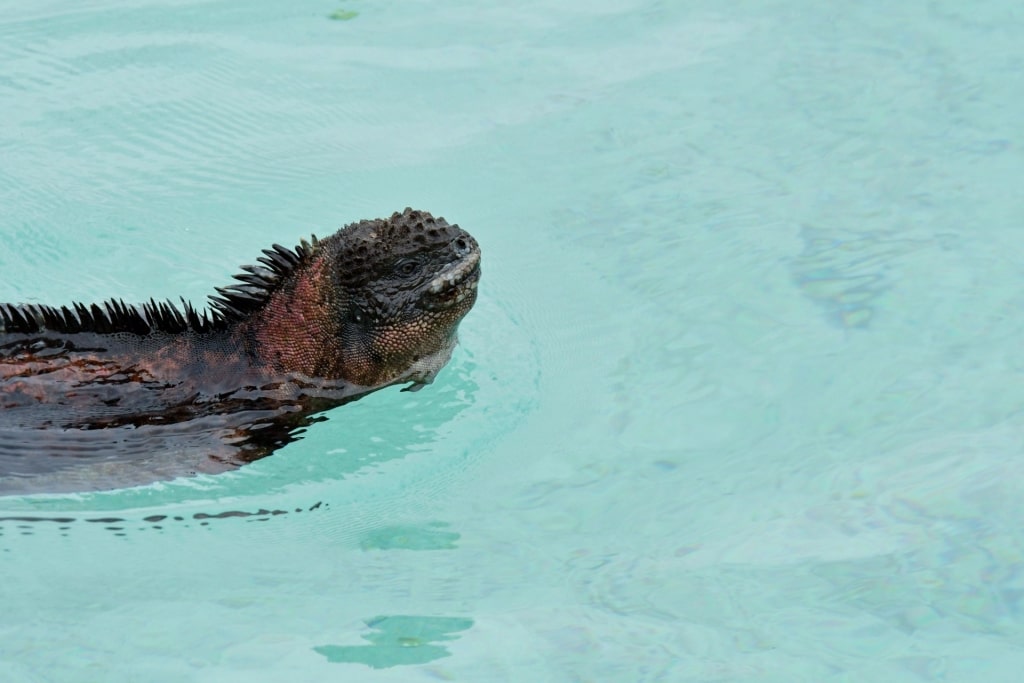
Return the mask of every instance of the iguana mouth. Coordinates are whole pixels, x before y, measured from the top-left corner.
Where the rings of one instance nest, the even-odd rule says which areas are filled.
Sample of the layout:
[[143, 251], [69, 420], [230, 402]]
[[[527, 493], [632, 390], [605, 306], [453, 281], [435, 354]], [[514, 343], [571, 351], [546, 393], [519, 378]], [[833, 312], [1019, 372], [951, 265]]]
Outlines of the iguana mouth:
[[439, 310], [448, 308], [458, 305], [470, 297], [475, 295], [480, 277], [480, 251], [478, 246], [474, 243], [471, 251], [461, 259], [443, 269], [427, 286], [426, 307], [431, 310]]

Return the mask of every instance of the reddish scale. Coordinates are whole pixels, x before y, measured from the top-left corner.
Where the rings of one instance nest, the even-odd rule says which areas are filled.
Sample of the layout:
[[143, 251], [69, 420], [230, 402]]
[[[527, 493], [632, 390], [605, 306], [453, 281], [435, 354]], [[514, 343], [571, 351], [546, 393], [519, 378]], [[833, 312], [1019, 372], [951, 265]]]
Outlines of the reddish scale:
[[272, 294], [264, 309], [253, 317], [248, 332], [256, 343], [253, 350], [256, 357], [275, 370], [328, 379], [345, 379], [341, 362], [340, 324], [337, 313], [344, 295], [335, 288], [327, 271], [329, 266], [324, 250], [320, 250], [307, 265], [301, 266], [280, 289]]

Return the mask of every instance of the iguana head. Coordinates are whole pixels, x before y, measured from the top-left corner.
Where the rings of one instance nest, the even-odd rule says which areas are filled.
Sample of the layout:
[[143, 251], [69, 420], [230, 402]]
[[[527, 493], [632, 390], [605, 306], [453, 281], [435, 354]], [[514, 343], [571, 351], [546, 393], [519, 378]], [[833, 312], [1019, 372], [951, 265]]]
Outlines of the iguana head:
[[[409, 209], [385, 219], [363, 221], [346, 226], [328, 238], [304, 245], [294, 252], [277, 248], [261, 260], [272, 269], [277, 265], [281, 276], [263, 305], [254, 309], [242, 326], [251, 355], [278, 370], [373, 387], [402, 382], [429, 383], [448, 360], [455, 345], [458, 324], [475, 302], [480, 271], [480, 251], [475, 239], [459, 227], [424, 212]], [[263, 267], [247, 268], [254, 277], [266, 277]], [[227, 295], [237, 297], [246, 287], [238, 285]], [[294, 260], [286, 266], [276, 262]]]

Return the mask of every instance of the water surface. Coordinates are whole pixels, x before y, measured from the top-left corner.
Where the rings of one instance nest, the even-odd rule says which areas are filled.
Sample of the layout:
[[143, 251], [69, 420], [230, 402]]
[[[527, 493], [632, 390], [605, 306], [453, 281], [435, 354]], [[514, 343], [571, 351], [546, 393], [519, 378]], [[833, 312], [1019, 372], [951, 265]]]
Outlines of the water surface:
[[0, 679], [17, 683], [96, 681], [464, 680], [469, 681], [1015, 681], [1023, 664], [1021, 488], [1024, 435], [1020, 283], [1024, 17], [1010, 2], [713, 3], [642, 0], [476, 2], [108, 2], [83, 4], [0, 2], [0, 300], [34, 302], [182, 296], [198, 301], [269, 246], [412, 205], [443, 215], [476, 235], [485, 253], [480, 301], [462, 326], [462, 345], [435, 385], [416, 394], [382, 391], [334, 413], [299, 442], [236, 473], [102, 494], [3, 498], [0, 516], [73, 518], [77, 521], [1, 523]]

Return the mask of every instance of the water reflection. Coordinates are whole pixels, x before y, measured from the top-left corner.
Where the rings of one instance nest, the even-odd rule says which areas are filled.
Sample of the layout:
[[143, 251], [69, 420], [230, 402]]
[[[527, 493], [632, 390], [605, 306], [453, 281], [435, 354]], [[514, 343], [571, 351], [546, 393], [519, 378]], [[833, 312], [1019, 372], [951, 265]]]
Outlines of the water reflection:
[[411, 616], [397, 616], [378, 616], [365, 622], [368, 627], [377, 631], [362, 636], [370, 645], [347, 646], [333, 645], [318, 646], [313, 649], [333, 663], [360, 663], [376, 669], [405, 665], [423, 664], [451, 655], [447, 648], [435, 643], [456, 640], [459, 636], [451, 635], [473, 627], [473, 620], [466, 618]]

